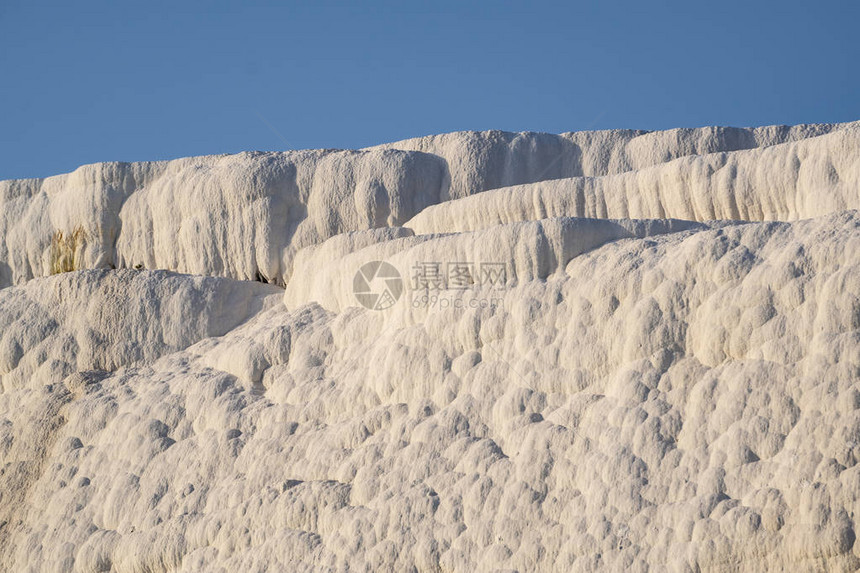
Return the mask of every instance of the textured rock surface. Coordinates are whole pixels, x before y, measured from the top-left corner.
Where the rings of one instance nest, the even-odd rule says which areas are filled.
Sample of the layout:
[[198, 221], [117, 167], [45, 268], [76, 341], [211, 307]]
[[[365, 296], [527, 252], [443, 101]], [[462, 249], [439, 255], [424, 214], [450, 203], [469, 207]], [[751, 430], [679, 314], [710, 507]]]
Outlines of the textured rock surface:
[[345, 231], [401, 224], [426, 206], [437, 202], [445, 168], [441, 158], [416, 152], [378, 151], [306, 151], [282, 153], [250, 153], [182, 159], [167, 162], [95, 164], [81, 167], [73, 173], [40, 180], [7, 181], [0, 183], [0, 230], [5, 238], [0, 257], [0, 284], [15, 284], [50, 273], [52, 235], [58, 230], [68, 233], [79, 226], [85, 233], [80, 268], [167, 268], [181, 272], [245, 279], [255, 278], [283, 283], [289, 272], [291, 257], [297, 249]]
[[702, 221], [718, 219], [751, 220], [790, 220], [813, 217], [860, 206], [860, 126], [851, 126], [828, 135], [759, 149], [685, 157], [644, 169], [612, 176], [567, 178], [504, 188], [427, 208], [406, 224], [418, 233], [446, 232], [472, 230], [507, 222], [565, 216], [612, 218], [655, 218], [670, 217]]
[[490, 189], [545, 180], [582, 176], [595, 177], [638, 170], [685, 156], [752, 149], [800, 140], [833, 132], [854, 124], [821, 124], [748, 128], [711, 127], [650, 132], [634, 130], [610, 130], [591, 132], [574, 132], [557, 135], [539, 133], [481, 132], [461, 132], [431, 136], [387, 144], [380, 148], [421, 151], [445, 158], [449, 176], [440, 195], [445, 199], [457, 199]]
[[[563, 134], [463, 133], [412, 140], [359, 152], [301, 152], [187, 159], [164, 163], [89, 166], [57, 179], [0, 183], [5, 283], [0, 300], [0, 569], [10, 571], [701, 571], [853, 571], [859, 568], [860, 464], [860, 134], [852, 125]], [[505, 269], [504, 281], [429, 291], [411, 280], [422, 262], [499, 262]], [[404, 293], [389, 309], [376, 311], [360, 307], [353, 293], [356, 270], [377, 259], [391, 263], [403, 277]], [[179, 270], [82, 270], [46, 278], [52, 233], [85, 227], [83, 267], [144, 265]], [[286, 283], [286, 289], [246, 280], [254, 276]]]
[[[707, 128], [659, 132], [621, 131], [584, 132], [560, 135], [496, 132], [463, 132], [406, 141], [364, 151], [306, 151], [279, 153], [242, 153], [234, 155], [189, 158], [163, 162], [93, 164], [70, 173], [49, 178], [0, 182], [0, 287], [50, 274], [52, 237], [57, 230], [67, 233], [78, 227], [86, 232], [78, 268], [168, 268], [179, 272], [286, 283], [296, 250], [343, 232], [400, 225], [429, 205], [499, 187], [563, 177], [616, 174], [689, 155], [753, 148], [811, 138], [856, 125], [835, 124], [747, 129]], [[791, 177], [791, 165], [775, 165], [772, 169], [789, 169], [785, 176]], [[641, 217], [666, 217], [671, 215], [633, 215]]]

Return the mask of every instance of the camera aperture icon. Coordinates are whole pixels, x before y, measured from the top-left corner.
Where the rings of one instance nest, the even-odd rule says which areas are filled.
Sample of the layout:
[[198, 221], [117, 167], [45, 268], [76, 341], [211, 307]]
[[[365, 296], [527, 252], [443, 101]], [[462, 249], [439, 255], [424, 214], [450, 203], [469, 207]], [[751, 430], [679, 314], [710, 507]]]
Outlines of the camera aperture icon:
[[385, 310], [394, 305], [403, 293], [404, 286], [400, 274], [394, 266], [384, 261], [371, 261], [361, 266], [355, 275], [353, 283], [353, 293], [360, 304], [366, 308], [373, 310]]

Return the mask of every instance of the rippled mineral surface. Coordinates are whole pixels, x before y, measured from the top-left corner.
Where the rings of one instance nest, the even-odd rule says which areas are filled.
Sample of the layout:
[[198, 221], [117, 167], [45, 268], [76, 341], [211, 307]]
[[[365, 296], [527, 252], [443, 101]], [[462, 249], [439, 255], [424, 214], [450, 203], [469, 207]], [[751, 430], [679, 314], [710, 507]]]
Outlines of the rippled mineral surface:
[[856, 571], [860, 565], [860, 223], [860, 123], [849, 124], [564, 133], [460, 132], [347, 151], [320, 150], [197, 157], [163, 162], [95, 164], [55, 178], [0, 181], [0, 569], [11, 572], [516, 571]]

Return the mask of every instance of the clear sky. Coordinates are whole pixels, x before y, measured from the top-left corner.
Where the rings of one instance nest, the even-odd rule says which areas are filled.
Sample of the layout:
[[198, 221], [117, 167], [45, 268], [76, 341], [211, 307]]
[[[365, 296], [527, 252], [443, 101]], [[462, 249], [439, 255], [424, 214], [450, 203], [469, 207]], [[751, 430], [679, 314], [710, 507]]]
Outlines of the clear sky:
[[52, 175], [95, 161], [132, 161], [251, 150], [359, 147], [411, 137], [457, 130], [565, 131], [613, 128], [661, 129], [684, 126], [830, 122], [860, 120], [860, 3], [855, 1], [579, 2], [358, 1], [348, 2], [96, 2], [0, 0], [0, 179]]

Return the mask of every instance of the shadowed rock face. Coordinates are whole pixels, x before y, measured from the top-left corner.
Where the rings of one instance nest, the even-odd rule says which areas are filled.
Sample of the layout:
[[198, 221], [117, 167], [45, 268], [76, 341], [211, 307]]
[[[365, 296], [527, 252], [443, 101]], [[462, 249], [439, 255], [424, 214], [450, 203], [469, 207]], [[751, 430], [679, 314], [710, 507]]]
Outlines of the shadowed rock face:
[[[405, 141], [360, 151], [316, 151], [195, 158], [155, 163], [94, 165], [54, 179], [0, 182], [1, 280], [0, 319], [0, 570], [141, 571], [327, 570], [464, 571], [726, 570], [855, 571], [860, 565], [855, 539], [860, 473], [860, 127], [848, 124], [745, 129], [711, 128], [652, 133], [619, 131], [562, 134], [456, 133]], [[49, 277], [52, 236], [80, 227], [86, 236], [73, 259], [86, 268]], [[356, 285], [393, 296], [370, 303], [356, 296]], [[396, 274], [375, 275], [383, 260]], [[437, 264], [444, 281], [426, 274]], [[482, 265], [503, 272], [481, 275]]]

